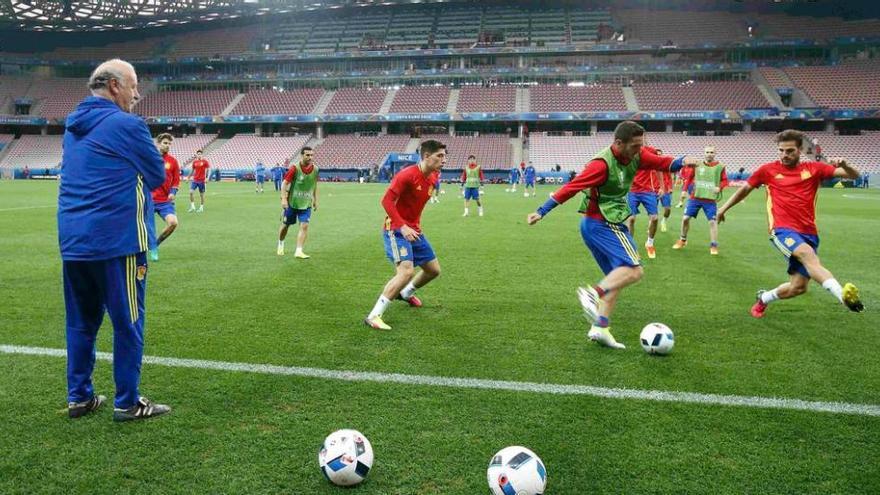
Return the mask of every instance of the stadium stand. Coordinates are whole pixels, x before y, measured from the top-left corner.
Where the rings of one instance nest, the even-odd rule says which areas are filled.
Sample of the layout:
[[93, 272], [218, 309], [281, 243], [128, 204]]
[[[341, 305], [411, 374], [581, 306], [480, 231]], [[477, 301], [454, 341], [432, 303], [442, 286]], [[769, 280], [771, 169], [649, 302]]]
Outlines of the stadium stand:
[[568, 41], [565, 27], [569, 20], [569, 16], [565, 9], [557, 8], [533, 12], [531, 17], [529, 39], [531, 45], [538, 45], [551, 46], [564, 44]]
[[15, 137], [13, 134], [0, 134], [0, 150], [1, 150], [11, 143], [12, 143]]
[[220, 55], [234, 55], [246, 53], [251, 53], [255, 51], [255, 44], [265, 37], [263, 25], [246, 26], [194, 32], [170, 37], [171, 44], [170, 55], [179, 58], [202, 57], [214, 57]]
[[409, 142], [409, 135], [394, 135], [362, 136], [355, 134], [335, 134], [327, 136], [321, 144], [316, 147], [314, 160], [319, 167], [332, 169], [337, 168], [355, 168], [370, 167], [376, 164], [381, 164], [390, 152], [404, 152]]
[[238, 134], [218, 148], [209, 152], [205, 157], [214, 168], [221, 170], [251, 169], [259, 160], [270, 168], [277, 162], [282, 162], [297, 155], [303, 146], [311, 139], [311, 135], [301, 135], [290, 137], [262, 137], [249, 134]]
[[374, 114], [379, 112], [387, 95], [387, 91], [378, 89], [350, 88], [343, 88], [336, 91], [324, 113], [327, 114], [352, 114], [365, 113]]
[[443, 8], [442, 14], [437, 16], [437, 22], [434, 34], [434, 44], [438, 48], [471, 47], [477, 41], [482, 21], [482, 8], [473, 6], [453, 7]]
[[39, 135], [22, 135], [19, 139], [12, 142], [10, 151], [0, 163], [0, 168], [20, 168], [27, 166], [32, 169], [54, 168], [58, 166], [61, 160], [62, 150], [62, 135], [43, 136]]
[[457, 108], [457, 112], [514, 112], [516, 109], [516, 86], [499, 86], [491, 87], [469, 86], [465, 86], [461, 88]]
[[178, 161], [178, 163], [182, 166], [194, 159], [197, 150], [206, 148], [210, 142], [214, 140], [217, 136], [206, 134], [201, 135], [194, 135], [183, 137], [178, 137], [173, 139], [170, 152]]
[[745, 81], [722, 81], [712, 82], [689, 81], [682, 83], [635, 83], [632, 87], [641, 110], [673, 111], [696, 110], [734, 110], [750, 108], [766, 108], [772, 106], [753, 83]]
[[611, 26], [613, 23], [611, 12], [607, 10], [600, 9], [598, 10], [572, 10], [569, 17], [570, 29], [570, 42], [577, 44], [583, 44], [597, 41], [599, 37], [599, 30], [600, 26]]
[[766, 79], [771, 88], [788, 88], [792, 87], [792, 83], [783, 71], [780, 69], [772, 67], [761, 67], [759, 70], [760, 74]]
[[463, 169], [466, 165], [468, 156], [473, 155], [477, 158], [477, 162], [486, 170], [508, 168], [513, 165], [513, 155], [509, 137], [505, 135], [490, 135], [470, 136], [423, 135], [421, 140], [436, 139], [447, 145], [448, 163], [447, 168], [454, 169]]
[[582, 87], [576, 87], [549, 85], [539, 85], [530, 88], [530, 109], [534, 112], [575, 112], [598, 111], [627, 111], [626, 101], [620, 86], [607, 84], [595, 84]]
[[[730, 172], [744, 167], [748, 173], [761, 165], [777, 159], [773, 132], [756, 132], [725, 136], [688, 136], [678, 133], [647, 133], [647, 144], [662, 150], [664, 154], [675, 155], [688, 154], [701, 156], [706, 145], [716, 146], [718, 159], [727, 166]], [[590, 136], [547, 136], [540, 133], [530, 135], [530, 158], [540, 172], [549, 170], [558, 163], [563, 169], [579, 171], [595, 154], [611, 144], [613, 140], [613, 133], [600, 133]], [[873, 145], [880, 133], [867, 133], [857, 136], [842, 136], [820, 132], [808, 133], [809, 138], [817, 138], [826, 157], [837, 156], [845, 157], [864, 172], [875, 173], [880, 170], [880, 148]], [[806, 155], [802, 155], [802, 159], [811, 159]]]
[[427, 86], [421, 87], [409, 86], [402, 88], [398, 91], [390, 108], [390, 113], [429, 113], [446, 112], [451, 89], [447, 86]]
[[880, 108], [880, 68], [873, 64], [854, 65], [799, 67], [786, 68], [785, 72], [798, 88], [802, 89], [819, 106], [835, 108]]
[[272, 89], [261, 89], [249, 91], [245, 96], [232, 110], [232, 115], [262, 115], [285, 114], [311, 114], [318, 102], [324, 94], [324, 90], [317, 88], [299, 89], [280, 91]]
[[134, 112], [145, 117], [154, 116], [182, 116], [219, 115], [228, 106], [238, 93], [234, 90], [208, 90], [204, 91], [192, 90], [185, 90], [181, 91], [165, 91], [147, 94], [139, 104], [135, 107]]
[[0, 115], [5, 114], [14, 114], [14, 109], [13, 104], [16, 98], [22, 97], [26, 95], [32, 83], [32, 79], [28, 77], [13, 77], [5, 76], [0, 78]]
[[[389, 26], [388, 31], [385, 37], [385, 43], [389, 48], [394, 49], [422, 48], [428, 46], [428, 34], [423, 25], [426, 21], [425, 13], [417, 7], [413, 8], [399, 8], [394, 10], [393, 18]], [[429, 22], [433, 22], [433, 15], [429, 17]]]
[[80, 101], [90, 94], [87, 88], [86, 79], [74, 78], [49, 78], [36, 81], [30, 86], [27, 96], [33, 98], [35, 103], [31, 110], [31, 114], [38, 115], [50, 119], [64, 119], [76, 106]]

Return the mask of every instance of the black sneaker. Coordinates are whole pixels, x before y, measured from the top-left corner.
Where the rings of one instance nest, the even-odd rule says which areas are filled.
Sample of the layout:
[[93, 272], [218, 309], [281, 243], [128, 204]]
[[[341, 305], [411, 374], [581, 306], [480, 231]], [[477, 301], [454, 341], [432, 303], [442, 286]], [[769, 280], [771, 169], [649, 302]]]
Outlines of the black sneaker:
[[156, 404], [141, 396], [134, 406], [126, 409], [115, 408], [113, 417], [114, 421], [121, 422], [126, 421], [146, 419], [167, 413], [171, 410], [169, 406], [160, 404]]
[[70, 418], [78, 418], [94, 412], [102, 406], [106, 399], [106, 397], [102, 395], [95, 395], [87, 401], [81, 402], [68, 402], [68, 413]]

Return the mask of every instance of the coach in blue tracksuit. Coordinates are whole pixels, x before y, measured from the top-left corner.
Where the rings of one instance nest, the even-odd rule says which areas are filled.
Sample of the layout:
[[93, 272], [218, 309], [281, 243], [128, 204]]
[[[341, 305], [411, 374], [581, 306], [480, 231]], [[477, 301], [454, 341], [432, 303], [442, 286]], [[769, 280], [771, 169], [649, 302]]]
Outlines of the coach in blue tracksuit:
[[91, 413], [101, 406], [106, 397], [95, 394], [92, 382], [97, 334], [106, 310], [113, 325], [113, 371], [116, 386], [114, 420], [121, 421], [146, 418], [169, 412], [168, 406], [153, 403], [138, 394], [144, 342], [145, 292], [147, 269], [146, 254], [152, 235], [147, 226], [154, 212], [150, 191], [162, 185], [165, 178], [164, 163], [143, 120], [129, 112], [139, 97], [136, 74], [132, 65], [120, 60], [112, 60], [102, 64], [92, 73], [88, 84], [92, 93], [68, 117], [63, 141], [62, 176], [59, 192], [57, 220], [61, 254], [66, 314], [68, 413], [73, 419]]
[[281, 191], [282, 184], [284, 173], [287, 171], [277, 163], [274, 167], [269, 171], [271, 171], [276, 191]]

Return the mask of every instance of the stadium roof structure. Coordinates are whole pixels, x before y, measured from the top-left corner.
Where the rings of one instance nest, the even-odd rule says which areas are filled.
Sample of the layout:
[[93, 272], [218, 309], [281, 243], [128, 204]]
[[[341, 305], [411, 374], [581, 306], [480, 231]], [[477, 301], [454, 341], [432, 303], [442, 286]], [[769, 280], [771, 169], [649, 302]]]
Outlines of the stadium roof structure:
[[34, 0], [30, 1], [0, 0], [0, 28], [29, 31], [56, 31], [69, 32], [126, 30], [167, 26], [198, 22], [301, 11], [307, 11], [379, 5], [397, 5], [435, 3], [450, 3], [443, 0], [83, 0]]

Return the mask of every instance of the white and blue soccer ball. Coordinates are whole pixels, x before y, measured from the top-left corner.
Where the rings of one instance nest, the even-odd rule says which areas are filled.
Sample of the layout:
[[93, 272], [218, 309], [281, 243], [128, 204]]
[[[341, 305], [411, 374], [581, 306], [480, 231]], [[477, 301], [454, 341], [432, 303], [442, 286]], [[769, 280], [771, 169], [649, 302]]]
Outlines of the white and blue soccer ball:
[[499, 451], [491, 458], [487, 473], [487, 480], [493, 495], [542, 495], [547, 483], [547, 476], [545, 466], [539, 457], [533, 451], [521, 446], [510, 446]]
[[674, 346], [674, 335], [671, 329], [663, 323], [650, 323], [642, 329], [640, 336], [640, 341], [643, 348], [649, 354], [665, 355], [670, 353]]
[[361, 482], [365, 479], [373, 464], [374, 456], [372, 446], [366, 437], [358, 431], [349, 429], [342, 429], [332, 433], [326, 438], [319, 451], [318, 458], [320, 468], [325, 477], [332, 483], [338, 486], [352, 486]]

